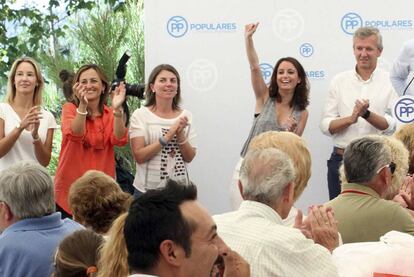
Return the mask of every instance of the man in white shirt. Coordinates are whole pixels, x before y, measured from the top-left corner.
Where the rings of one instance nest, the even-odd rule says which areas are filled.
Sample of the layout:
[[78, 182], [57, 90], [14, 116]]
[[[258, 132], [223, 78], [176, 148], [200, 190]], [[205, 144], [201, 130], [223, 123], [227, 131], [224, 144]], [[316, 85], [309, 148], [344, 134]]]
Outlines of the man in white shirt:
[[391, 81], [395, 89], [399, 95], [406, 95], [404, 94], [414, 95], [414, 38], [405, 42], [399, 55], [397, 59], [395, 60], [392, 68], [390, 74]]
[[282, 221], [288, 215], [293, 203], [295, 173], [292, 162], [284, 152], [274, 148], [259, 149], [250, 149], [246, 155], [241, 168], [239, 186], [244, 200], [237, 211], [214, 216], [217, 227], [218, 233], [227, 245], [239, 253], [250, 264], [252, 276], [268, 277], [266, 276], [325, 276], [330, 277], [337, 276], [337, 271], [331, 260], [330, 252], [338, 245], [338, 238], [337, 223], [331, 211], [321, 207], [311, 207], [307, 221], [307, 233], [312, 239], [306, 238], [299, 229], [285, 226]]
[[248, 264], [235, 252], [228, 248], [217, 234], [216, 225], [212, 218], [197, 200], [197, 188], [192, 184], [188, 185], [184, 182], [177, 182], [169, 179], [163, 189], [149, 190], [133, 202], [129, 210], [124, 227], [124, 235], [127, 248], [129, 269], [133, 276], [188, 277], [194, 276], [209, 277], [212, 272], [222, 273], [230, 277], [250, 277], [250, 269]]
[[329, 198], [334, 199], [340, 192], [340, 183], [338, 170], [341, 163], [344, 149], [353, 139], [369, 134], [378, 134], [384, 132], [390, 133], [394, 131], [396, 123], [391, 114], [392, 105], [397, 98], [397, 95], [394, 90], [390, 81], [389, 74], [381, 69], [377, 68], [377, 61], [383, 51], [382, 38], [377, 28], [369, 27], [361, 27], [354, 33], [353, 42], [354, 55], [356, 59], [356, 65], [355, 69], [340, 73], [333, 78], [328, 96], [323, 113], [320, 128], [324, 134], [333, 137], [334, 148], [328, 163], [328, 180]]

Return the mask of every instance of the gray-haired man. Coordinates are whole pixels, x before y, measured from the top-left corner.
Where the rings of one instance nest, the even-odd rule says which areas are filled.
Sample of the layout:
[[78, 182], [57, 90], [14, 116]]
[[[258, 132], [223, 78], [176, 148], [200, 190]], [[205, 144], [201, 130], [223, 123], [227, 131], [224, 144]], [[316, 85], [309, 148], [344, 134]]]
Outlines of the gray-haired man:
[[54, 252], [60, 241], [67, 235], [84, 227], [69, 219], [62, 220], [60, 213], [55, 212], [55, 207], [53, 182], [46, 169], [35, 162], [19, 162], [0, 173], [0, 232], [3, 232], [0, 236], [0, 276], [23, 276], [28, 277], [51, 276]]
[[214, 217], [219, 234], [226, 244], [236, 251], [250, 263], [252, 275], [261, 277], [272, 276], [337, 276], [336, 269], [331, 260], [330, 252], [338, 245], [338, 236], [336, 222], [331, 213], [320, 207], [313, 207], [308, 218], [311, 227], [309, 231], [314, 235], [313, 239], [324, 246], [318, 245], [312, 240], [305, 237], [300, 230], [290, 227], [284, 226], [282, 219], [286, 218], [292, 206], [293, 202], [295, 171], [289, 157], [283, 152], [274, 148], [268, 148], [259, 150], [249, 149], [241, 167], [239, 187], [244, 200], [237, 211], [215, 216]]
[[346, 147], [344, 154], [344, 172], [348, 183], [342, 185], [342, 191], [340, 195], [325, 205], [332, 207], [335, 213], [335, 217], [339, 223], [339, 231], [342, 237], [343, 243], [374, 241], [378, 241], [382, 235], [392, 230], [409, 233], [414, 235], [414, 219], [409, 211], [396, 202], [383, 199], [391, 183], [391, 179], [395, 169], [395, 165], [391, 159], [390, 148], [383, 141], [381, 137], [368, 137], [370, 136], [354, 140]]

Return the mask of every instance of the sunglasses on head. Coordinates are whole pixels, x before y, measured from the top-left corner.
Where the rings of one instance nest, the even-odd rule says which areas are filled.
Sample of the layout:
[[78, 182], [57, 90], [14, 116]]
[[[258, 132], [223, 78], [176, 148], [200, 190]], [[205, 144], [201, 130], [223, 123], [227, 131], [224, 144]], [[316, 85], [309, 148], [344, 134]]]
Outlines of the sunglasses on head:
[[396, 169], [396, 164], [394, 162], [390, 162], [390, 163], [384, 166], [383, 166], [377, 170], [377, 173], [379, 173], [384, 167], [388, 167], [390, 170], [391, 174], [395, 174], [394, 173]]

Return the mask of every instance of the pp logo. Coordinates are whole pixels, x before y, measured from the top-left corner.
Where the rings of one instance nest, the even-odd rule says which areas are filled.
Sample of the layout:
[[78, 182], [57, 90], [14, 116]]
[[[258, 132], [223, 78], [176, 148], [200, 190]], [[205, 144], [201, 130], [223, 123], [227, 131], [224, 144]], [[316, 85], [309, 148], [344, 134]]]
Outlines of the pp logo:
[[410, 123], [414, 121], [414, 97], [410, 96], [403, 96], [398, 99], [398, 100], [394, 106], [394, 117], [398, 119], [400, 122], [405, 123]]
[[356, 29], [357, 29], [363, 26], [363, 22], [362, 17], [357, 14], [352, 12], [344, 15], [341, 20], [341, 26], [343, 31], [347, 34], [348, 34], [352, 35]]
[[174, 16], [170, 18], [167, 23], [167, 32], [173, 37], [178, 38], [183, 36], [187, 33], [188, 29], [188, 24], [185, 18], [181, 16]]
[[301, 14], [295, 10], [291, 9], [283, 9], [276, 14], [273, 19], [273, 29], [276, 36], [285, 41], [292, 41], [301, 36], [304, 28], [304, 20]]
[[271, 76], [273, 72], [273, 66], [267, 63], [262, 63], [259, 65], [264, 81], [268, 86], [271, 80]]
[[299, 49], [300, 53], [303, 57], [309, 57], [313, 55], [314, 51], [314, 50], [313, 46], [309, 43], [305, 43], [301, 45]]
[[217, 81], [218, 77], [217, 67], [211, 62], [204, 59], [200, 59], [195, 61], [188, 67], [187, 72], [187, 77], [190, 85], [193, 89], [201, 91], [207, 91], [214, 87]]

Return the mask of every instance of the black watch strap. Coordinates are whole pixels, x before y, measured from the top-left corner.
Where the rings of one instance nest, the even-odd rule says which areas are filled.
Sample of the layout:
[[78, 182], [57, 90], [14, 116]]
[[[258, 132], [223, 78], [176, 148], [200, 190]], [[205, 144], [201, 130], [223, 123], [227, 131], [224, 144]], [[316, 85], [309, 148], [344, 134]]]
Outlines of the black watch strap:
[[365, 113], [361, 116], [362, 118], [367, 119], [369, 118], [371, 112], [367, 109]]

